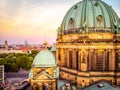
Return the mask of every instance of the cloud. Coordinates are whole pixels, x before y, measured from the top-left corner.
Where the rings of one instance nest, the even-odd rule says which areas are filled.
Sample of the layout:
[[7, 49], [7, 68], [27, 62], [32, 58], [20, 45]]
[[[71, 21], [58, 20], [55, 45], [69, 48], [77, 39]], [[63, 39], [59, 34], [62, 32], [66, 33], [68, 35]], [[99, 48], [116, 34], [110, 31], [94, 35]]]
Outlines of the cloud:
[[[66, 13], [70, 7], [81, 0], [0, 0], [0, 37], [0, 42], [4, 40], [8, 39], [12, 41], [16, 40], [16, 42], [21, 40], [25, 40], [26, 39], [34, 43], [34, 41], [38, 42], [37, 41], [45, 39], [45, 37], [50, 41], [55, 41], [56, 37], [56, 31], [57, 27], [59, 27]], [[120, 16], [120, 13], [118, 9], [117, 12]]]
[[[50, 35], [48, 36], [52, 37], [56, 38], [56, 30], [54, 30], [54, 23], [52, 22], [56, 22], [55, 17], [55, 15], [53, 19], [51, 18], [53, 17], [51, 11], [51, 10], [47, 12], [48, 8], [45, 7], [41, 5], [42, 6], [38, 5], [32, 5], [28, 3], [30, 2], [26, 1], [22, 3], [21, 4], [17, 9], [16, 11], [18, 12], [14, 12], [11, 10], [8, 14], [9, 9], [8, 9], [4, 6], [6, 5], [2, 6], [4, 8], [2, 12], [0, 14], [0, 33], [2, 34], [0, 38], [0, 40], [4, 38], [7, 38], [9, 36], [11, 39], [17, 37], [27, 38], [31, 39], [29, 38], [34, 38], [38, 37], [38, 36], [42, 38], [46, 35], [49, 30], [55, 33], [48, 34]], [[12, 17], [11, 13], [15, 13], [13, 17]], [[7, 5], [5, 2], [3, 3]], [[46, 36], [48, 39], [49, 37]]]
[[115, 9], [116, 13], [120, 19], [120, 7], [119, 9]]

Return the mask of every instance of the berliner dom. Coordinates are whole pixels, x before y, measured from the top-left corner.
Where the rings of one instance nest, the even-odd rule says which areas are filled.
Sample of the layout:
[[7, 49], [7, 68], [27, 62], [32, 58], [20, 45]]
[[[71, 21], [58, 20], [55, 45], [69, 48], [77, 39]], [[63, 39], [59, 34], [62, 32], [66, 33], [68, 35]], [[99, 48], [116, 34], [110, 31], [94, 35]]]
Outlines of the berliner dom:
[[120, 20], [116, 13], [112, 8], [112, 7], [107, 4], [101, 0], [83, 0], [72, 6], [66, 14], [63, 20], [61, 25], [58, 29], [57, 38], [57, 47], [56, 56], [58, 64], [60, 68], [60, 78], [63, 79], [71, 81], [76, 84], [84, 87], [92, 84], [96, 82], [101, 80], [106, 81], [113, 85], [120, 85], [120, 34]]

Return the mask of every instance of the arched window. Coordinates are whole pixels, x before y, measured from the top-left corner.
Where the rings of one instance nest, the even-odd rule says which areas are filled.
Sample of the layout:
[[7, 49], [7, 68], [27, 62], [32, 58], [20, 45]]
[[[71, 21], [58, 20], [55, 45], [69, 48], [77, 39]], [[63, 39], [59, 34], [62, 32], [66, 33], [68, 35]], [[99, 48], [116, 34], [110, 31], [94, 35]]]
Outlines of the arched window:
[[104, 19], [102, 15], [98, 15], [97, 18], [97, 23], [96, 28], [97, 26], [97, 31], [99, 31], [103, 30], [104, 26], [104, 22], [103, 19]]
[[104, 70], [103, 66], [104, 64], [103, 60], [104, 62], [104, 51], [98, 51], [96, 55], [96, 67], [97, 71], [103, 71]]
[[69, 23], [69, 29], [73, 29], [74, 27], [74, 22], [73, 18], [70, 18]]
[[72, 51], [69, 51], [69, 68], [73, 69], [72, 68]]
[[79, 67], [79, 53], [80, 52], [76, 51], [76, 68], [78, 71]]
[[64, 66], [67, 67], [68, 67], [67, 60], [67, 51], [68, 50], [64, 49]]
[[105, 69], [106, 71], [109, 70], [109, 63], [110, 57], [109, 59], [110, 55], [110, 52], [108, 52], [110, 51], [106, 52], [106, 56], [107, 56], [105, 63]]
[[119, 70], [120, 72], [120, 65], [119, 67], [120, 61], [120, 51], [116, 51], [116, 56], [115, 54], [116, 58], [116, 65], [115, 65], [117, 70]]
[[82, 63], [86, 63], [86, 54], [83, 50], [81, 58], [82, 62], [81, 60]]

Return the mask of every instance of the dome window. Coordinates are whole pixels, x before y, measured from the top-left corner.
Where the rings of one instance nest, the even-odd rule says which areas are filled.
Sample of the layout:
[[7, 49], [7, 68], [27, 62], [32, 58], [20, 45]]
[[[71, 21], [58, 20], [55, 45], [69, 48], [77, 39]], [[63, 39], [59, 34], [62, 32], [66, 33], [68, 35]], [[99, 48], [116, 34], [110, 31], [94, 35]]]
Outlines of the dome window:
[[99, 4], [98, 2], [97, 2], [93, 5], [97, 7]]
[[96, 23], [97, 31], [103, 31], [104, 26], [103, 17], [102, 15], [98, 15], [96, 19], [97, 19], [97, 25]]
[[74, 10], [77, 9], [77, 5], [75, 5]]
[[102, 22], [103, 18], [102, 15], [98, 15], [97, 20], [98, 22]]
[[73, 18], [70, 18], [69, 23], [69, 29], [73, 29], [74, 27], [74, 22]]

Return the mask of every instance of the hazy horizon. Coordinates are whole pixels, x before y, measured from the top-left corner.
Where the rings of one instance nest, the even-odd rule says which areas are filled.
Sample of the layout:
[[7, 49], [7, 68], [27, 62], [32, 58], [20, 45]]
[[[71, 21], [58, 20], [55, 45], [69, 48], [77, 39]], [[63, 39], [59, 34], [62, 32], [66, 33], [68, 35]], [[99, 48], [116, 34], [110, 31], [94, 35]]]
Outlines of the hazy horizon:
[[[67, 12], [74, 4], [82, 0], [0, 0], [0, 39], [0, 44], [4, 44], [5, 40], [9, 41], [8, 42], [8, 44], [24, 44], [25, 40], [27, 40], [29, 44], [42, 44], [42, 43], [45, 39], [50, 44], [54, 43], [56, 41], [57, 33], [57, 29], [60, 25], [61, 24], [64, 17]], [[113, 9], [115, 10], [119, 17], [120, 17], [120, 0], [103, 0], [103, 1], [112, 6]]]

